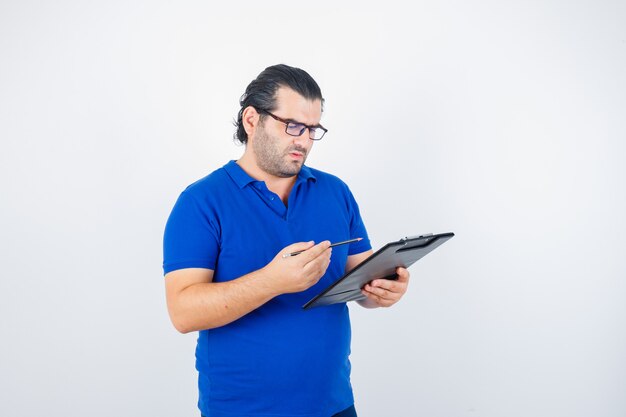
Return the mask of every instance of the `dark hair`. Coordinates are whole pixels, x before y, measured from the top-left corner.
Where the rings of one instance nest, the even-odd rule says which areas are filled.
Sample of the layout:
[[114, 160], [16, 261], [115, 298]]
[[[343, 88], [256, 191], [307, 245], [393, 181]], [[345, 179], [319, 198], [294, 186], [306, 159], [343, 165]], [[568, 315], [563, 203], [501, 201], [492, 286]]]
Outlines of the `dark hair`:
[[[279, 64], [267, 68], [256, 77], [247, 87], [245, 92], [241, 97], [239, 101], [241, 107], [239, 111], [237, 119], [234, 123], [237, 129], [234, 135], [234, 139], [243, 144], [247, 144], [248, 136], [242, 124], [243, 111], [250, 105], [260, 111], [274, 111], [276, 108], [276, 93], [279, 87], [288, 87], [307, 99], [312, 100], [318, 99], [324, 102], [320, 88], [314, 79], [304, 70], [283, 64]], [[267, 115], [261, 114], [261, 121]]]

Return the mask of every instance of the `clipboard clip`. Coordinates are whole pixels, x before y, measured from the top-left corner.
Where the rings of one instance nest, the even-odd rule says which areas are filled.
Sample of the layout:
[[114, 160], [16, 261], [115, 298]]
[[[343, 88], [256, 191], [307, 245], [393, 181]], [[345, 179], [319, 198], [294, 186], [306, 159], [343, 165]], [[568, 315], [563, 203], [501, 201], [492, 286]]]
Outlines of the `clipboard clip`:
[[433, 233], [429, 233], [425, 234], [412, 236], [408, 236], [401, 239], [399, 240], [403, 241], [406, 241], [415, 239], [424, 238], [428, 237], [433, 236]]

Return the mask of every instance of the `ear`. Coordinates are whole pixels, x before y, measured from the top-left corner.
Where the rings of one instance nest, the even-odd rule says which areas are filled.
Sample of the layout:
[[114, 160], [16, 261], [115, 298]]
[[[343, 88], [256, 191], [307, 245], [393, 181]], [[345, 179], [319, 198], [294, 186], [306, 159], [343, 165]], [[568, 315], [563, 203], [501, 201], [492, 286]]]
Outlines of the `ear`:
[[251, 106], [247, 106], [244, 110], [242, 114], [242, 123], [245, 130], [249, 138], [255, 135], [254, 133], [258, 127], [260, 120], [260, 116], [256, 109]]

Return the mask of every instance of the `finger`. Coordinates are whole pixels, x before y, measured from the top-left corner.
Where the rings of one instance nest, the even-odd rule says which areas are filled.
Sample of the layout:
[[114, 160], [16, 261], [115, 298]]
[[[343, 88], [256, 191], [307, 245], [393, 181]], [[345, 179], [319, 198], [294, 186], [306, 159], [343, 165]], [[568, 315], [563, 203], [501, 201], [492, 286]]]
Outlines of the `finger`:
[[329, 249], [330, 245], [330, 241], [326, 240], [308, 249], [304, 252], [298, 255], [297, 255], [304, 264], [308, 263], [319, 257], [325, 251]]
[[376, 287], [384, 289], [390, 292], [402, 294], [406, 292], [408, 284], [407, 282], [400, 282], [396, 280], [379, 279], [371, 282], [370, 284], [372, 287]]
[[402, 267], [398, 267], [396, 270], [397, 276], [398, 274], [397, 282], [404, 282], [408, 283], [410, 275], [410, 274], [406, 268]]
[[366, 285], [364, 288], [365, 291], [375, 296], [380, 300], [391, 301], [395, 300], [399, 297], [393, 292], [383, 288], [378, 287], [374, 287], [370, 285]]
[[384, 307], [388, 307], [394, 304], [395, 301], [391, 300], [385, 299], [378, 295], [363, 289], [362, 294], [374, 302], [379, 306]]
[[330, 263], [330, 255], [332, 251], [332, 247], [326, 252], [306, 264], [303, 269], [305, 273], [309, 276], [316, 276], [321, 277], [326, 271]]
[[290, 245], [284, 248], [279, 252], [282, 254], [289, 254], [300, 251], [305, 251], [310, 248], [314, 246], [314, 241], [311, 241], [307, 242], [298, 242]]
[[395, 280], [383, 279], [378, 279], [369, 283], [372, 287], [376, 287], [381, 288], [388, 290], [391, 290], [396, 285], [396, 281]]

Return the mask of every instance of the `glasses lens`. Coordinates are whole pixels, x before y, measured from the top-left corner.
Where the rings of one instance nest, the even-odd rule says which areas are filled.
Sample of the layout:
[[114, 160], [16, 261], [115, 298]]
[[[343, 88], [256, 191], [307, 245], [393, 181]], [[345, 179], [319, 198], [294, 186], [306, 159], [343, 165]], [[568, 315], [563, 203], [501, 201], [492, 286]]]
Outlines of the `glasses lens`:
[[310, 129], [310, 138], [314, 140], [320, 140], [324, 136], [325, 132], [322, 128], [314, 128]]
[[290, 122], [286, 124], [286, 132], [290, 135], [295, 136], [299, 136], [303, 133], [306, 128], [303, 124]]
[[[292, 136], [300, 136], [307, 130], [307, 126], [299, 123], [289, 122], [286, 126], [286, 133]], [[311, 127], [309, 130], [308, 135], [311, 139], [315, 140], [319, 140], [323, 137], [325, 133], [324, 129], [320, 128], [315, 128]]]

